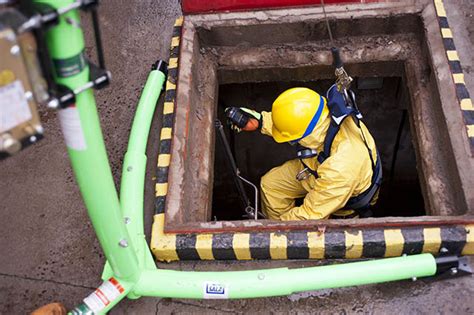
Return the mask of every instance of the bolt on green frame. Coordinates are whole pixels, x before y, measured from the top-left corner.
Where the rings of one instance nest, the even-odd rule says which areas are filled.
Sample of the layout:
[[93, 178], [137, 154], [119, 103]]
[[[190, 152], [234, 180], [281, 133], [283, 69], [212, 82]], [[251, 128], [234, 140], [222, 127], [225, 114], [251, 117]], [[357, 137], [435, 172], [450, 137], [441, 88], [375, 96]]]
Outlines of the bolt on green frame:
[[[91, 302], [82, 304], [73, 310], [74, 314], [93, 312], [102, 314], [108, 311], [124, 297], [137, 298], [141, 296], [200, 299], [205, 298], [228, 298], [232, 299], [276, 296], [312, 290], [376, 283], [421, 277], [433, 276], [437, 270], [435, 258], [430, 254], [425, 254], [327, 266], [294, 269], [282, 268], [262, 270], [219, 272], [188, 272], [157, 269], [145, 239], [143, 223], [143, 201], [146, 158], [145, 151], [153, 114], [165, 80], [165, 74], [158, 69], [151, 71], [139, 101], [132, 127], [127, 151], [125, 155], [120, 193], [120, 202], [115, 188], [106, 152], [93, 93], [89, 89], [76, 96], [76, 106], [71, 109], [61, 110], [59, 114], [65, 136], [72, 167], [96, 234], [107, 259], [103, 279], [112, 278], [121, 288], [108, 302], [91, 310]], [[71, 60], [84, 53], [84, 40], [82, 30], [76, 26], [80, 23], [78, 11], [72, 11], [60, 17], [60, 23], [47, 31], [47, 42], [51, 57], [56, 61]], [[55, 77], [57, 82], [73, 89], [83, 85], [89, 81], [89, 68], [87, 64], [80, 72], [68, 77]], [[47, 4], [55, 8], [71, 4], [74, 0], [33, 0], [33, 3]], [[83, 137], [82, 145], [76, 146], [67, 129], [72, 124]], [[72, 123], [70, 117], [77, 118]], [[67, 116], [64, 111], [69, 111]]]

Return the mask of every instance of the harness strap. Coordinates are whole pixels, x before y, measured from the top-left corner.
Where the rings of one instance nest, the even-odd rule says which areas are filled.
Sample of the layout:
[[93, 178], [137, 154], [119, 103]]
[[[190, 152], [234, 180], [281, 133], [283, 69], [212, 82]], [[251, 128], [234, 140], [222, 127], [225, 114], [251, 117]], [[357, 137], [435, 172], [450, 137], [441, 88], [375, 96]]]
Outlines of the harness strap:
[[[364, 143], [368, 151], [373, 173], [370, 187], [360, 195], [350, 198], [346, 204], [345, 208], [349, 208], [353, 209], [359, 213], [361, 217], [366, 217], [371, 216], [371, 212], [369, 209], [370, 203], [379, 189], [382, 179], [382, 169], [380, 156], [377, 151], [377, 163], [374, 161], [371, 150], [366, 139], [365, 135], [360, 123], [360, 112], [354, 108], [346, 106], [345, 101], [341, 93], [336, 90], [332, 92], [333, 86], [327, 91], [328, 107], [331, 117], [331, 121], [325, 136], [323, 151], [317, 155], [318, 162], [321, 164], [330, 156], [332, 145], [336, 136], [338, 133], [342, 124], [347, 117], [352, 117], [359, 129]], [[317, 172], [309, 167], [300, 159], [301, 162], [308, 171], [317, 178], [318, 176]], [[332, 97], [328, 97], [330, 93]]]
[[358, 212], [363, 212], [367, 210], [371, 202], [378, 190], [381, 185], [382, 179], [382, 171], [381, 160], [378, 153], [377, 156], [377, 161], [372, 178], [370, 187], [365, 191], [357, 196], [350, 198], [346, 204], [344, 208], [348, 208], [353, 209]]
[[321, 164], [330, 156], [331, 150], [332, 145], [335, 138], [340, 129], [340, 125], [347, 117], [347, 116], [343, 117], [339, 125], [331, 116], [331, 121], [325, 137], [323, 151], [318, 154], [317, 158], [319, 163]]
[[[372, 168], [373, 172], [375, 172], [376, 166], [376, 165], [373, 159], [372, 152], [372, 151], [368, 145], [365, 135], [362, 128], [360, 127], [360, 123], [358, 124], [362, 137], [363, 141], [368, 151], [370, 160], [371, 160]], [[380, 160], [378, 155], [379, 155], [377, 151], [377, 158], [378, 162]], [[358, 121], [360, 122], [359, 119]]]
[[316, 170], [311, 169], [303, 160], [304, 159], [300, 159], [301, 163], [303, 164], [304, 168], [306, 168], [308, 172], [316, 178], [320, 177], [319, 176]]

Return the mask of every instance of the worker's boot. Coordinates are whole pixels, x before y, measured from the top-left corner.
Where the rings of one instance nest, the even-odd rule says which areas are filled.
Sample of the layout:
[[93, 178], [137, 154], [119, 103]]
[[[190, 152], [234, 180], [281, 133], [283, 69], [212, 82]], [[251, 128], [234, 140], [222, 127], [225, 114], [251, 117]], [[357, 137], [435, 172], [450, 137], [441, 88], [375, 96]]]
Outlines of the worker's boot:
[[330, 219], [346, 219], [359, 218], [359, 214], [355, 211], [350, 209], [341, 209], [335, 212], [330, 215]]

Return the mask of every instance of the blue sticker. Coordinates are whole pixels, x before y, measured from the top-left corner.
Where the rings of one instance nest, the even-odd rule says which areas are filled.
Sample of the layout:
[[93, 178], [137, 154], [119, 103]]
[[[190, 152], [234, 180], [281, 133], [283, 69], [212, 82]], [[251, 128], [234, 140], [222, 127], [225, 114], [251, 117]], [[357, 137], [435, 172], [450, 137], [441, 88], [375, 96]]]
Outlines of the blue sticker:
[[206, 299], [227, 299], [228, 297], [228, 287], [216, 282], [205, 282], [203, 287], [204, 291], [203, 298]]

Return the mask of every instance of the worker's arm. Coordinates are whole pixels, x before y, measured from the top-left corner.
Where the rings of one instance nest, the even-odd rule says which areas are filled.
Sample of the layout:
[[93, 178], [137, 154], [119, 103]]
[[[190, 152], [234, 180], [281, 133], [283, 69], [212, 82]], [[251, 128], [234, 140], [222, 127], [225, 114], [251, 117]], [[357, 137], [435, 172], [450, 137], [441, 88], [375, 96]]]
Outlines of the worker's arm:
[[273, 123], [272, 118], [272, 114], [273, 113], [269, 112], [262, 111], [261, 113], [262, 117], [261, 122], [261, 133], [270, 136], [272, 136], [272, 129]]
[[234, 130], [238, 131], [238, 132], [242, 130], [247, 131], [255, 131], [260, 129], [263, 134], [270, 136], [272, 136], [272, 125], [273, 125], [271, 112], [264, 112], [259, 113], [253, 110], [243, 107], [230, 107], [225, 109], [226, 115], [232, 126]]
[[247, 131], [254, 131], [261, 128], [262, 122], [262, 115], [254, 110], [248, 108], [242, 107], [227, 107], [225, 111], [227, 118], [231, 125], [232, 129], [238, 132], [242, 130]]
[[298, 220], [321, 219], [326, 218], [334, 212], [344, 207], [348, 200], [352, 195], [359, 181], [359, 176], [360, 168], [356, 165], [348, 165], [350, 160], [344, 160], [342, 156], [335, 155], [328, 158], [318, 169], [318, 173], [319, 177], [315, 180], [315, 186], [306, 196], [301, 206], [293, 208], [280, 216], [280, 220]]

